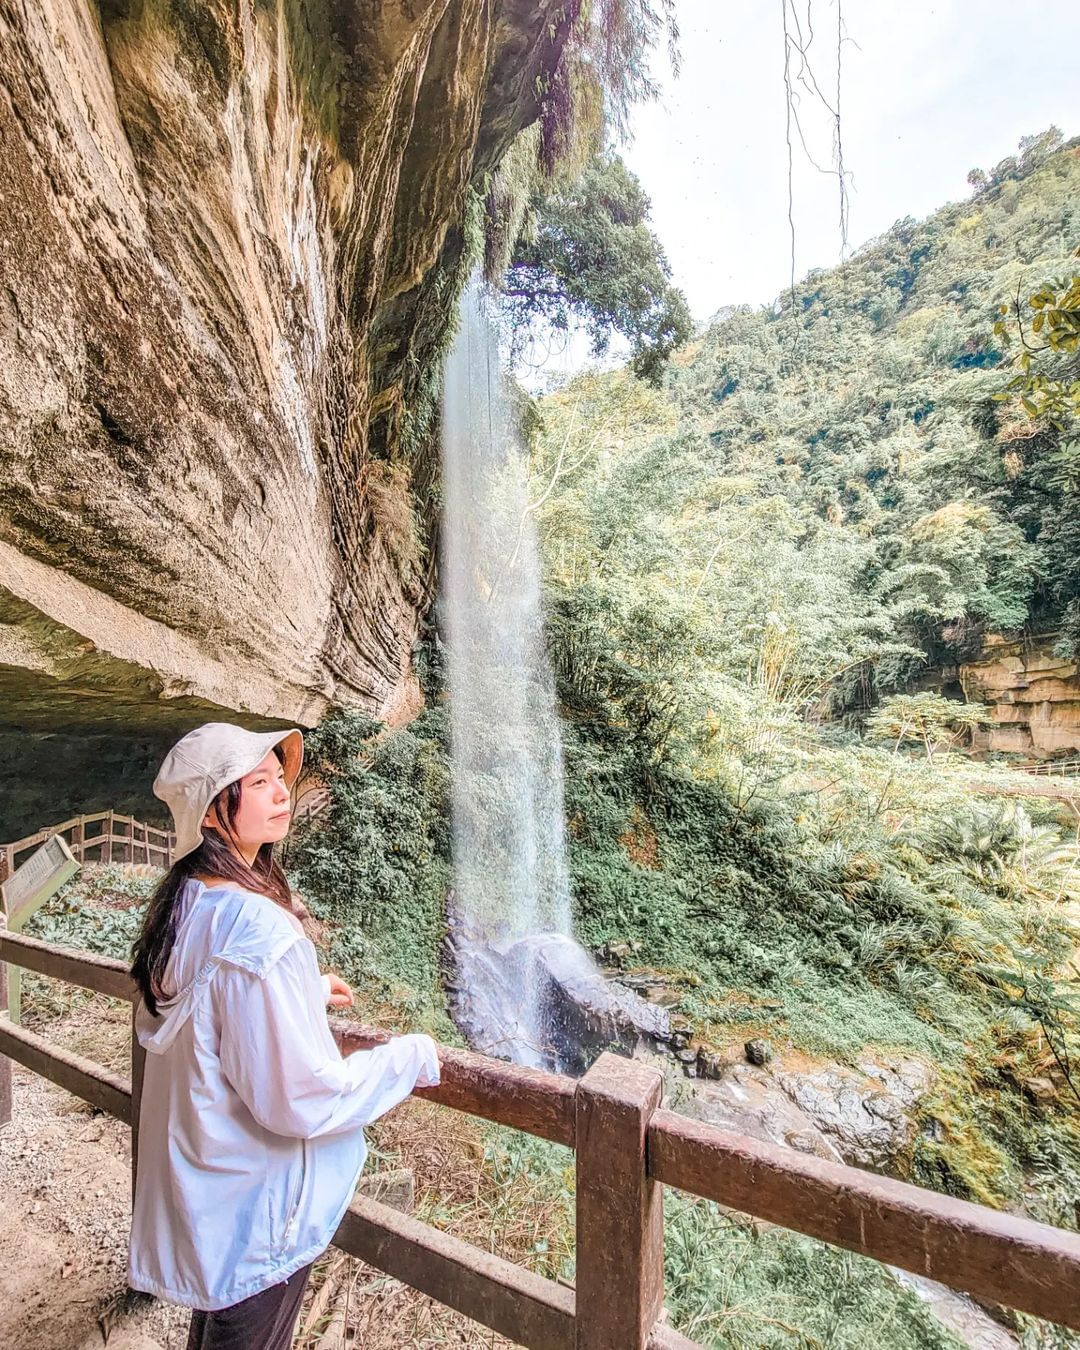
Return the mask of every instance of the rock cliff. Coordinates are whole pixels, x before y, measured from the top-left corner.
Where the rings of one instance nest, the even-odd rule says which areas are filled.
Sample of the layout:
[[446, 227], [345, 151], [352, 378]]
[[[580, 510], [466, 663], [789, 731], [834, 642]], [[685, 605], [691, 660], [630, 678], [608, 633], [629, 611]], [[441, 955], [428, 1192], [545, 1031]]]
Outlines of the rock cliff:
[[104, 734], [123, 727], [166, 740], [207, 712], [262, 724], [315, 722], [331, 704], [352, 704], [393, 722], [418, 702], [409, 654], [431, 578], [428, 511], [433, 468], [416, 432], [430, 399], [467, 248], [469, 203], [516, 134], [538, 115], [537, 95], [560, 56], [566, 16], [553, 0], [0, 0], [0, 529], [0, 730]]
[[1029, 641], [1011, 640], [992, 634], [985, 639], [978, 657], [960, 666], [959, 677], [966, 699], [989, 704], [997, 724], [977, 737], [977, 748], [993, 751], [1006, 751], [1041, 757], [1080, 749], [1080, 667], [1077, 662], [1054, 655], [1054, 634], [1046, 634]]
[[0, 571], [7, 710], [55, 724], [61, 690], [65, 716], [80, 722], [120, 691], [151, 715], [189, 698], [274, 719], [312, 721], [334, 700], [390, 715], [408, 693], [408, 654], [424, 584], [425, 548], [416, 536], [415, 461], [402, 453], [402, 422], [438, 352], [448, 317], [450, 281], [463, 253], [466, 196], [535, 112], [535, 78], [559, 54], [546, 29], [552, 3], [419, 0], [234, 3], [230, 0], [6, 0], [0, 6], [0, 133], [5, 169], [0, 228], [5, 247], [0, 290]]

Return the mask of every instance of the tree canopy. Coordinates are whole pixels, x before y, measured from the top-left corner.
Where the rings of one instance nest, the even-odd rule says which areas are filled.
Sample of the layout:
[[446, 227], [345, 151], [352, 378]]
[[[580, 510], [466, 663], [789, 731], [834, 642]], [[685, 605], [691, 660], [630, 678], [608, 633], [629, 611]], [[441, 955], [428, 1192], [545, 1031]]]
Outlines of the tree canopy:
[[657, 381], [670, 352], [691, 337], [692, 321], [684, 295], [670, 281], [670, 268], [659, 240], [648, 224], [650, 202], [640, 183], [618, 155], [609, 152], [595, 156], [579, 177], [538, 187], [530, 203], [531, 228], [526, 228], [513, 249], [501, 284], [512, 331], [521, 336], [537, 322], [561, 333], [583, 324], [597, 356], [606, 351], [616, 332], [631, 343], [631, 368], [642, 377]]
[[1053, 135], [1025, 139], [1021, 167], [920, 222], [904, 218], [837, 269], [815, 271], [771, 308], [730, 310], [669, 363], [662, 389], [647, 397], [624, 372], [582, 379], [545, 403], [536, 474], [546, 484], [565, 438], [572, 441], [539, 518], [550, 564], [554, 645], [568, 698], [595, 699], [605, 682], [658, 754], [669, 754], [685, 735], [717, 744], [708, 722], [746, 675], [789, 707], [863, 715], [881, 698], [908, 690], [917, 674], [966, 660], [992, 632], [1055, 631], [1064, 650], [1080, 645], [1080, 428], [1068, 411], [1052, 417], [1038, 400], [1048, 390], [1016, 390], [999, 310], [1018, 294], [1033, 296], [1024, 331], [1046, 347], [1031, 368], [1064, 381], [1075, 352], [1074, 254], [1079, 241], [1080, 142], [1051, 150]]

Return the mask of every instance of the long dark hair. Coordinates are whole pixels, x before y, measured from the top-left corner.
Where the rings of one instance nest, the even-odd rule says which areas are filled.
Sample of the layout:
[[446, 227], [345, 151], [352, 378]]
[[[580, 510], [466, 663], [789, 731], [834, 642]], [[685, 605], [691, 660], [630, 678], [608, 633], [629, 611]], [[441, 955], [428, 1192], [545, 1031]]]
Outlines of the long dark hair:
[[[273, 844], [262, 844], [250, 867], [217, 831], [203, 827], [200, 846], [174, 863], [150, 899], [139, 934], [131, 948], [132, 960], [131, 973], [151, 1014], [157, 1015], [157, 1001], [171, 996], [164, 986], [165, 969], [175, 940], [177, 924], [176, 901], [183, 886], [196, 873], [224, 878], [245, 889], [265, 895], [287, 909], [297, 912], [285, 874], [273, 855]], [[232, 835], [241, 800], [241, 783], [237, 780], [224, 788], [213, 801]], [[285, 763], [281, 745], [273, 747], [279, 762]]]

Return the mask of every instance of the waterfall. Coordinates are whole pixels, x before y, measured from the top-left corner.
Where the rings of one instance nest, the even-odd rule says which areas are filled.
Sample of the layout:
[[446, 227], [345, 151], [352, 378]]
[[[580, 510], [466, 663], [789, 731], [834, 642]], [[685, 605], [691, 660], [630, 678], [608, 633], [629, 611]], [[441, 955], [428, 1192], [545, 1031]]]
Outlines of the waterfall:
[[[549, 1062], [550, 1029], [544, 1025], [541, 982], [532, 944], [520, 942], [544, 934], [570, 938], [570, 895], [565, 851], [562, 756], [552, 676], [543, 641], [538, 547], [528, 500], [528, 466], [509, 392], [502, 377], [496, 330], [486, 313], [483, 292], [474, 281], [462, 299], [460, 327], [446, 366], [443, 405], [442, 623], [447, 637], [452, 739], [455, 914], [473, 952], [460, 976], [481, 1004], [496, 1041], [485, 1047], [525, 1063]], [[492, 964], [490, 953], [505, 956], [514, 947], [517, 958]]]
[[443, 401], [443, 496], [440, 625], [446, 635], [451, 717], [452, 807], [455, 892], [449, 907], [448, 945], [455, 971], [448, 993], [454, 1017], [475, 1048], [523, 1064], [581, 1073], [601, 1049], [614, 1046], [629, 1054], [643, 1044], [663, 1044], [670, 1032], [667, 1013], [604, 977], [573, 937], [564, 827], [563, 762], [552, 675], [543, 640], [539, 555], [528, 495], [528, 466], [509, 389], [502, 378], [496, 330], [485, 311], [485, 296], [475, 281], [463, 296], [460, 327], [446, 366]]

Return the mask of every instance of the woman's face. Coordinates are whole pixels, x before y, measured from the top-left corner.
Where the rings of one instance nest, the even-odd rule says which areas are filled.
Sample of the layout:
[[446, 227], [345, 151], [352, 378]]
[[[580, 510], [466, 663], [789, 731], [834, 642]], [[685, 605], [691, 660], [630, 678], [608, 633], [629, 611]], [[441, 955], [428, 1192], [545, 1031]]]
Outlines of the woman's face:
[[219, 821], [212, 806], [204, 822], [205, 826], [216, 828], [234, 848], [250, 859], [264, 843], [276, 843], [287, 835], [291, 820], [290, 793], [285, 781], [283, 766], [272, 749], [256, 768], [240, 780], [241, 792], [239, 809], [232, 827], [233, 839], [226, 828], [227, 818]]

